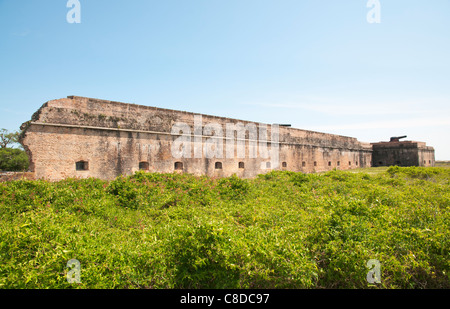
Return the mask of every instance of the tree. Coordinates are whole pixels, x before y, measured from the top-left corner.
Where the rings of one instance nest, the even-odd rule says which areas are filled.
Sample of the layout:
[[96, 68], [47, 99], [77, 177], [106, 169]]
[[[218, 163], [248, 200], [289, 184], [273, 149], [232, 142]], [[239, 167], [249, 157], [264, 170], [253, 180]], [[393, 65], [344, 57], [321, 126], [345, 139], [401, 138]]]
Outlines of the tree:
[[0, 171], [23, 171], [27, 170], [29, 166], [29, 162], [28, 157], [25, 151], [21, 149], [16, 149], [11, 147], [18, 143], [19, 137], [19, 132], [9, 132], [5, 129], [0, 129]]
[[18, 143], [19, 136], [19, 132], [8, 132], [8, 130], [2, 128], [1, 130], [0, 128], [0, 148], [3, 149], [8, 148], [9, 145], [13, 144]]
[[28, 156], [26, 154], [24, 150], [19, 149], [5, 148], [0, 148], [0, 171], [11, 171], [15, 172], [28, 170], [29, 164]]

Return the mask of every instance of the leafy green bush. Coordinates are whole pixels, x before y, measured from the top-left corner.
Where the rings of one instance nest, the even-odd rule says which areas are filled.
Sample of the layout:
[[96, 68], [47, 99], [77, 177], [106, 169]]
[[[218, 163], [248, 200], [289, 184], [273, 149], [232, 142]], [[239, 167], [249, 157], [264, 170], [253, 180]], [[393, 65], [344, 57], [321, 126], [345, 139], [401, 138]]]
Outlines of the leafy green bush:
[[221, 228], [213, 225], [200, 225], [187, 228], [170, 241], [169, 247], [170, 251], [169, 255], [170, 259], [169, 263], [176, 269], [175, 280], [175, 288], [238, 288], [239, 270], [230, 263], [228, 254], [232, 252], [230, 240]]
[[[450, 288], [450, 214], [449, 171], [444, 169], [395, 167], [377, 175], [337, 171], [320, 174], [307, 174], [275, 171], [248, 181], [234, 177], [219, 179], [181, 174], [157, 174], [140, 172], [128, 177], [119, 177], [113, 181], [68, 179], [60, 182], [34, 181], [13, 181], [0, 184], [0, 288], [11, 288], [256, 288]], [[66, 261], [74, 258], [81, 262], [81, 284], [68, 284]], [[370, 285], [366, 280], [368, 259], [378, 259], [381, 264], [381, 283]]]
[[411, 178], [429, 179], [436, 175], [441, 174], [447, 175], [450, 173], [448, 169], [443, 168], [427, 167], [429, 168], [421, 167], [413, 167], [401, 168], [397, 166], [393, 166], [388, 168], [387, 173], [392, 177], [400, 175], [405, 175]]
[[219, 179], [218, 183], [221, 196], [234, 200], [240, 200], [244, 199], [250, 188], [248, 181], [240, 178], [235, 175], [228, 178]]

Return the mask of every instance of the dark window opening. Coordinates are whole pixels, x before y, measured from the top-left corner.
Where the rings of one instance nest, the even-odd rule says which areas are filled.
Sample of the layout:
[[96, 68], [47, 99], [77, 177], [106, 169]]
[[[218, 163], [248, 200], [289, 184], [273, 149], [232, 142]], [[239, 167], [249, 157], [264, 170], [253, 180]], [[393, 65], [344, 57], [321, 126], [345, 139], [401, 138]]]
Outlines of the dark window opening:
[[317, 164], [317, 161], [314, 161], [314, 165], [316, 168]]
[[349, 166], [353, 165], [352, 164], [351, 160], [350, 162], [349, 160]]
[[358, 166], [358, 161], [355, 162], [356, 166]]
[[215, 169], [222, 169], [222, 163], [220, 162], [216, 162], [215, 165]]
[[328, 163], [328, 166], [331, 166], [332, 164], [330, 160]]
[[149, 163], [147, 162], [140, 162], [139, 165], [139, 170], [149, 170]]
[[337, 166], [340, 166], [340, 161], [338, 161], [337, 164]]
[[85, 171], [89, 170], [89, 163], [85, 161], [78, 161], [80, 162], [76, 162], [76, 170], [79, 171]]
[[282, 162], [282, 167], [285, 168], [287, 167], [287, 162]]
[[431, 164], [431, 160], [429, 160], [429, 164]]
[[383, 165], [383, 163], [384, 162], [380, 161], [379, 160], [378, 165]]
[[239, 162], [239, 169], [244, 169], [245, 167], [245, 166], [244, 162]]
[[175, 162], [174, 167], [175, 170], [183, 170], [183, 163], [181, 162]]
[[302, 163], [302, 167], [305, 167], [306, 166], [306, 162], [304, 160]]

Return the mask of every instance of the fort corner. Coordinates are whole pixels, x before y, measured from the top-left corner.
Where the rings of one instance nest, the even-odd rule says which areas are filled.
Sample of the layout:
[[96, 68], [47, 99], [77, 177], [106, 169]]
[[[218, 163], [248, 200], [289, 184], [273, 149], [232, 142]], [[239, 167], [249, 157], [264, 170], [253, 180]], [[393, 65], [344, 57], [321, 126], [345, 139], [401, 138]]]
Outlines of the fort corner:
[[401, 141], [399, 140], [408, 136], [402, 136], [400, 137], [392, 137], [389, 142], [379, 142], [371, 144], [373, 149], [372, 156], [372, 164], [374, 167], [379, 166], [421, 166], [426, 167], [435, 166], [435, 152], [433, 147], [427, 146], [425, 142], [409, 141]]

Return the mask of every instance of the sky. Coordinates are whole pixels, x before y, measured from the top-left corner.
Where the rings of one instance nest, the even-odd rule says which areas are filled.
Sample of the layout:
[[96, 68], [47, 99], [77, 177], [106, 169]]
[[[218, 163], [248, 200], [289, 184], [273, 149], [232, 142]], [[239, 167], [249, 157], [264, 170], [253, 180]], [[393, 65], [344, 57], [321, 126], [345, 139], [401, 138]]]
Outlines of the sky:
[[[67, 17], [72, 8], [67, 6], [67, 0], [0, 0], [0, 128], [16, 131], [47, 101], [74, 95], [227, 117], [270, 124], [274, 123], [289, 124], [296, 128], [355, 137], [362, 142], [388, 141], [391, 136], [408, 135], [407, 140], [422, 141], [435, 148], [437, 160], [450, 160], [450, 0], [379, 0], [380, 14], [376, 15], [367, 0], [137, 0], [130, 1], [109, 0], [80, 0], [80, 23], [69, 23]], [[367, 16], [378, 16], [379, 23], [370, 23]]]

